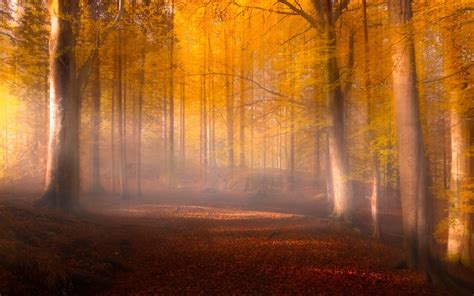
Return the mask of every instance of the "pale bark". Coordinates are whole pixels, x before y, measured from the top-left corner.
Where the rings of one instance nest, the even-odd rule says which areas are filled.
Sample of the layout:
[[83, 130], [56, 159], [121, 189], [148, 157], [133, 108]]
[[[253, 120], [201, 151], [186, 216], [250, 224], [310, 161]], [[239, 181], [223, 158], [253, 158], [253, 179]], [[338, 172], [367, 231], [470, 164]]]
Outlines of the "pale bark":
[[126, 102], [124, 82], [123, 56], [122, 43], [123, 42], [122, 35], [122, 31], [121, 28], [118, 32], [117, 45], [118, 49], [117, 68], [117, 94], [118, 116], [119, 142], [119, 158], [120, 168], [119, 172], [120, 188], [120, 196], [123, 200], [128, 199], [127, 173], [126, 166], [126, 140], [125, 142], [126, 130], [125, 128], [126, 124]]
[[240, 128], [239, 133], [240, 155], [240, 167], [242, 168], [246, 166], [245, 161], [246, 163], [245, 156], [245, 119], [246, 121], [245, 114], [245, 105], [246, 101], [245, 96], [245, 80], [241, 77], [244, 77], [245, 73], [244, 66], [244, 50], [242, 49], [241, 57], [240, 74], [241, 75], [240, 82], [240, 108], [239, 106], [240, 114]]
[[172, 0], [171, 3], [171, 26], [170, 55], [170, 62], [169, 60], [170, 65], [169, 92], [169, 159], [170, 167], [171, 172], [174, 168], [174, 137], [175, 133], [174, 114], [174, 54], [175, 42], [174, 37], [174, 15], [175, 13], [174, 0]]
[[226, 117], [227, 139], [227, 164], [229, 168], [234, 168], [234, 113], [233, 106], [234, 100], [233, 95], [233, 81], [231, 81], [229, 70], [231, 60], [229, 56], [229, 43], [228, 38], [226, 33], [225, 43], [226, 67], [225, 87], [226, 93]]
[[420, 117], [418, 92], [416, 86], [417, 82], [415, 64], [415, 55], [414, 46], [411, 34], [410, 22], [412, 15], [411, 0], [388, 0], [390, 18], [394, 28], [392, 51], [393, 68], [392, 69], [397, 133], [398, 137], [398, 153], [400, 177], [400, 186], [405, 246], [408, 253], [408, 266], [423, 270], [428, 270], [429, 254], [430, 220], [428, 214], [429, 204], [428, 199], [426, 167], [423, 140]]
[[143, 110], [143, 97], [145, 78], [145, 72], [144, 70], [146, 58], [145, 52], [145, 48], [142, 48], [141, 53], [141, 66], [140, 71], [138, 95], [137, 126], [137, 140], [136, 163], [137, 167], [136, 172], [136, 177], [137, 195], [140, 196], [142, 195], [141, 173], [142, 167], [142, 132]]
[[117, 61], [118, 57], [118, 51], [116, 47], [114, 56], [113, 67], [113, 74], [112, 87], [111, 110], [111, 132], [110, 136], [111, 144], [111, 191], [112, 195], [115, 195], [115, 178], [116, 174], [115, 163], [116, 162], [115, 157], [115, 115], [116, 87], [116, 81], [118, 72], [117, 71], [118, 65]]
[[184, 80], [181, 86], [180, 107], [180, 156], [181, 168], [184, 169], [186, 164], [186, 122], [185, 117], [186, 107], [185, 103], [186, 103], [185, 97], [186, 99], [185, 88], [185, 84]]
[[328, 129], [329, 157], [331, 170], [332, 190], [334, 204], [333, 211], [333, 215], [348, 221], [352, 220], [352, 188], [349, 178], [349, 170], [347, 158], [347, 154], [344, 143], [344, 98], [340, 86], [339, 68], [338, 68], [335, 49], [336, 43], [334, 27], [328, 27], [327, 36], [327, 48], [325, 53], [326, 63], [327, 105], [328, 110], [327, 115], [327, 119], [330, 125]]
[[380, 237], [380, 223], [379, 219], [380, 205], [380, 195], [381, 191], [380, 184], [380, 180], [379, 163], [377, 155], [371, 145], [375, 138], [374, 134], [371, 127], [371, 90], [370, 79], [369, 56], [369, 40], [368, 31], [367, 8], [366, 0], [362, 0], [362, 7], [364, 31], [364, 48], [365, 52], [364, 59], [364, 76], [365, 98], [367, 105], [367, 115], [366, 113], [368, 131], [367, 140], [367, 145], [369, 148], [371, 159], [372, 187], [372, 193], [370, 198], [371, 202], [371, 212], [373, 224], [374, 236], [378, 238]]
[[78, 10], [78, 1], [52, 0], [49, 4], [51, 19], [51, 28], [49, 48], [50, 64], [50, 102], [50, 119], [48, 153], [44, 196], [37, 202], [38, 206], [45, 205], [69, 211], [75, 209], [78, 201], [79, 187], [79, 112], [80, 108], [76, 77], [75, 49], [75, 35], [73, 29], [73, 22]]
[[[468, 154], [468, 150], [470, 146], [470, 136], [468, 111], [462, 103], [466, 101], [465, 94], [465, 89], [467, 86], [465, 75], [469, 74], [463, 71], [459, 71], [462, 65], [462, 49], [455, 35], [457, 32], [456, 22], [449, 25], [443, 33], [443, 39], [444, 54], [443, 56], [445, 76], [450, 77], [445, 82], [445, 87], [449, 100], [450, 107], [449, 111], [451, 144], [451, 178], [449, 184], [451, 203], [449, 213], [449, 223], [447, 253], [448, 260], [466, 265], [470, 265], [472, 259], [471, 250], [471, 214], [466, 209], [469, 205], [469, 200], [463, 198], [463, 194], [467, 189], [464, 187], [469, 184], [470, 172], [470, 158]], [[459, 72], [455, 75], [449, 76], [454, 70]]]
[[[90, 82], [91, 94], [91, 136], [92, 140], [91, 155], [91, 192], [98, 193], [102, 191], [101, 179], [100, 178], [101, 173], [100, 171], [101, 167], [100, 158], [100, 141], [101, 119], [101, 94], [100, 71], [100, 53], [98, 52], [93, 58], [91, 69], [91, 78]], [[97, 1], [92, 1], [90, 6], [91, 20], [94, 22], [98, 22], [99, 6]], [[100, 48], [100, 36], [99, 38], [100, 31], [96, 31], [96, 46]]]

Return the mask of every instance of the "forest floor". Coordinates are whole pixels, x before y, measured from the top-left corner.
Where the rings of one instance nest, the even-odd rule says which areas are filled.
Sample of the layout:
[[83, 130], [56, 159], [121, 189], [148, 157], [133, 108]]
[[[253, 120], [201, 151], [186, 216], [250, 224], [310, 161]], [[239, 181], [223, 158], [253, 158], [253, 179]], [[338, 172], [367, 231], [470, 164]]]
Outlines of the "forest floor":
[[85, 211], [81, 216], [70, 216], [31, 208], [26, 198], [24, 202], [0, 201], [0, 295], [177, 295], [246, 295], [250, 294], [295, 295], [443, 295], [447, 293], [431, 286], [418, 274], [405, 268], [401, 262], [402, 255], [399, 247], [381, 243], [351, 228], [327, 219], [323, 202], [302, 203], [291, 208], [284, 205], [248, 202], [248, 197], [230, 194], [217, 198], [218, 193], [198, 194], [182, 193], [125, 202], [110, 198], [85, 200], [83, 204]]

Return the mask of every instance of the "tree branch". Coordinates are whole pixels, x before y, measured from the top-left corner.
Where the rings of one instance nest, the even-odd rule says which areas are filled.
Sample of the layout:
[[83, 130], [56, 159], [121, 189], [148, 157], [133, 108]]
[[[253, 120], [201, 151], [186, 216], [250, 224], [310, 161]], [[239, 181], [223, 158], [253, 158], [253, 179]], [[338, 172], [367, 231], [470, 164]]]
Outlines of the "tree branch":
[[[77, 80], [80, 97], [81, 97], [83, 92], [87, 85], [88, 80], [92, 66], [94, 60], [98, 58], [99, 49], [100, 45], [100, 31], [98, 31], [95, 40], [95, 44], [89, 56], [88, 57], [79, 69], [77, 76]], [[111, 25], [104, 30], [103, 34], [108, 34], [111, 30], [115, 29], [123, 14], [124, 8], [124, 0], [118, 0], [118, 11]]]
[[293, 4], [286, 0], [278, 0], [278, 4], [279, 3], [286, 5], [286, 6], [297, 14], [303, 17], [313, 28], [318, 29], [320, 28], [320, 24], [317, 19], [316, 19], [308, 13], [302, 9], [297, 7]]
[[285, 11], [275, 10], [267, 8], [256, 6], [242, 5], [235, 0], [233, 2], [234, 6], [235, 5], [242, 8], [246, 8], [259, 10], [266, 11], [278, 14], [289, 15], [299, 15], [295, 12], [289, 11]]

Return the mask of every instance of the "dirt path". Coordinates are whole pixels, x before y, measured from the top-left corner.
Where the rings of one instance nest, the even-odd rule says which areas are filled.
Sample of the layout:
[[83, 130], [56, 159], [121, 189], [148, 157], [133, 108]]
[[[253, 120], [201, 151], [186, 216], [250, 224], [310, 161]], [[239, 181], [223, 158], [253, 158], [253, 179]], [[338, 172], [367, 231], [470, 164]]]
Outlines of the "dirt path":
[[99, 209], [80, 218], [72, 218], [50, 213], [17, 208], [9, 205], [0, 207], [0, 260], [0, 291], [2, 295], [14, 294], [44, 294], [87, 295], [99, 293], [105, 295], [168, 295], [173, 294], [204, 295], [292, 294], [367, 295], [426, 295], [434, 293], [421, 276], [406, 269], [398, 269], [400, 250], [377, 242], [323, 218], [235, 208], [164, 203], [135, 204], [120, 204]]

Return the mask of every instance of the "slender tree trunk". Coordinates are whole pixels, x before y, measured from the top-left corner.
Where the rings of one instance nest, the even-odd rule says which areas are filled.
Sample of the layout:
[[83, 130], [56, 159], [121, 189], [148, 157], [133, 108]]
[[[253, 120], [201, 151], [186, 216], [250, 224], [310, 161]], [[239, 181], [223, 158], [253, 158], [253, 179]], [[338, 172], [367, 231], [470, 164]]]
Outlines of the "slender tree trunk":
[[[250, 119], [250, 168], [254, 168], [254, 132], [255, 134], [254, 127], [255, 123], [254, 110], [254, 86], [252, 83], [250, 91], [251, 102]], [[250, 72], [250, 79], [252, 80], [254, 79], [254, 75], [253, 54], [252, 55], [252, 62]]]
[[184, 169], [186, 164], [186, 150], [185, 152], [186, 146], [186, 127], [185, 114], [186, 108], [185, 103], [185, 82], [184, 80], [181, 86], [180, 107], [180, 153], [181, 169]]
[[[245, 167], [245, 128], [245, 102], [246, 104], [245, 95], [245, 82], [243, 78], [241, 78], [240, 81], [240, 129], [239, 133], [240, 139], [239, 138], [240, 150], [240, 167], [243, 168]], [[244, 60], [242, 56], [241, 69], [241, 77], [245, 76], [244, 69]]]
[[379, 162], [376, 153], [371, 145], [375, 138], [374, 134], [371, 127], [371, 102], [370, 79], [369, 56], [369, 40], [368, 31], [367, 8], [366, 0], [362, 0], [362, 7], [364, 31], [364, 77], [365, 99], [367, 103], [367, 116], [366, 114], [368, 131], [367, 140], [367, 145], [369, 149], [371, 157], [372, 186], [371, 203], [371, 211], [374, 229], [374, 236], [378, 238], [380, 237], [380, 223], [379, 219], [380, 205], [380, 181]]
[[128, 199], [127, 172], [126, 174], [126, 147], [125, 138], [126, 132], [125, 128], [126, 122], [126, 118], [125, 114], [126, 110], [126, 101], [124, 91], [123, 58], [122, 41], [123, 43], [122, 32], [120, 28], [118, 32], [117, 45], [118, 49], [117, 68], [117, 94], [118, 116], [119, 138], [119, 144], [120, 180], [120, 197], [125, 200]]
[[[290, 160], [290, 186], [293, 187], [295, 180], [295, 108], [293, 102], [290, 102]], [[295, 73], [291, 73], [291, 75], [295, 75]], [[292, 85], [294, 85], [294, 81], [292, 81]], [[292, 100], [294, 100], [294, 97], [292, 97]]]
[[[101, 174], [100, 151], [100, 141], [101, 119], [101, 94], [100, 71], [100, 51], [94, 57], [91, 68], [91, 78], [90, 82], [91, 94], [91, 134], [92, 142], [91, 153], [92, 157], [91, 174], [91, 193], [99, 193], [102, 191], [102, 187], [100, 178]], [[93, 0], [90, 8], [91, 12], [91, 20], [96, 23], [100, 12], [98, 2], [94, 1]], [[100, 33], [98, 30], [97, 35], [97, 39], [96, 46], [100, 47]]]
[[392, 71], [393, 77], [393, 87], [395, 102], [396, 122], [398, 138], [400, 185], [405, 245], [408, 252], [408, 260], [409, 266], [425, 271], [428, 269], [429, 255], [430, 220], [428, 215], [429, 201], [428, 197], [426, 167], [423, 140], [420, 117], [418, 92], [416, 86], [417, 82], [416, 75], [414, 47], [409, 23], [412, 17], [411, 0], [388, 0], [390, 18], [393, 26], [394, 26], [392, 52], [393, 67]]
[[166, 156], [162, 159], [162, 163], [165, 169], [168, 167], [167, 154], [168, 156], [168, 118], [167, 113], [168, 115], [167, 108], [167, 96], [168, 94], [166, 84], [164, 84], [163, 87], [162, 111], [162, 130], [163, 150], [163, 155]]
[[111, 104], [111, 139], [110, 137], [111, 143], [111, 191], [112, 195], [115, 195], [115, 177], [116, 176], [115, 163], [116, 163], [115, 156], [115, 106], [117, 87], [117, 83], [116, 83], [118, 72], [118, 50], [116, 47], [114, 56], [113, 67], [112, 93]]
[[201, 137], [201, 158], [202, 162], [201, 163], [203, 166], [205, 170], [207, 170], [206, 168], [208, 164], [208, 153], [207, 149], [208, 145], [207, 140], [207, 101], [206, 94], [207, 96], [206, 87], [206, 80], [205, 75], [201, 75], [201, 106], [200, 104], [201, 112], [201, 131], [200, 129]]
[[225, 83], [226, 95], [226, 111], [227, 143], [227, 164], [229, 168], [234, 168], [234, 133], [233, 98], [233, 80], [231, 81], [228, 67], [230, 67], [230, 63], [231, 61], [229, 57], [229, 43], [227, 34], [225, 39], [226, 71]]
[[174, 17], [175, 11], [174, 0], [172, 0], [171, 3], [172, 8], [171, 17], [171, 29], [170, 52], [170, 69], [169, 90], [170, 94], [169, 101], [169, 156], [170, 170], [173, 171], [174, 167], [174, 136], [175, 130], [174, 125], [175, 127], [174, 120], [174, 46], [175, 42], [174, 37]]
[[142, 164], [142, 129], [143, 97], [145, 78], [145, 70], [144, 72], [146, 57], [144, 46], [141, 51], [141, 66], [140, 71], [138, 95], [137, 126], [137, 142], [136, 161], [137, 165], [136, 176], [137, 196], [142, 196], [141, 176]]
[[240, 157], [240, 167], [243, 168], [246, 166], [245, 153], [245, 120], [246, 122], [245, 113], [245, 105], [246, 101], [245, 94], [245, 78], [244, 80], [245, 72], [245, 64], [246, 50], [243, 43], [244, 37], [244, 23], [242, 20], [241, 27], [241, 43], [240, 66], [240, 105], [239, 109], [240, 113], [240, 128], [239, 133]]
[[78, 1], [52, 0], [49, 5], [51, 20], [51, 29], [49, 46], [50, 66], [50, 126], [45, 188], [43, 196], [37, 203], [38, 206], [46, 205], [68, 211], [74, 210], [78, 202], [79, 186], [79, 116], [80, 102], [78, 94], [76, 77], [75, 48], [75, 37], [73, 25], [78, 9]]

